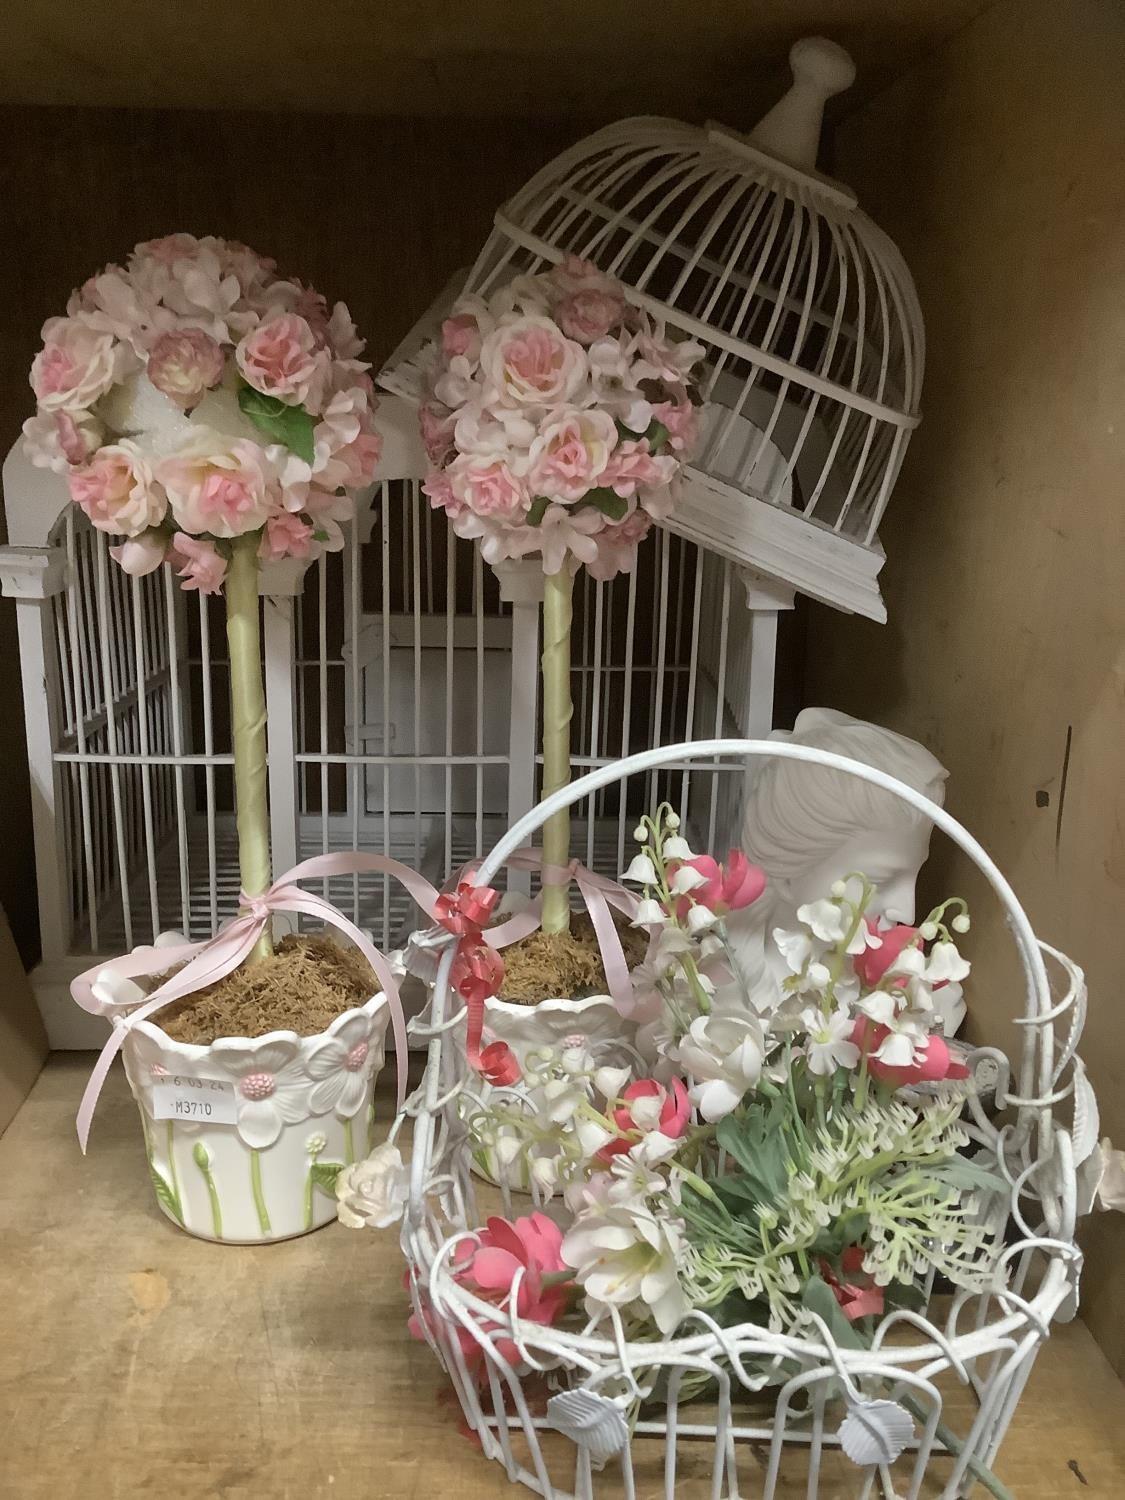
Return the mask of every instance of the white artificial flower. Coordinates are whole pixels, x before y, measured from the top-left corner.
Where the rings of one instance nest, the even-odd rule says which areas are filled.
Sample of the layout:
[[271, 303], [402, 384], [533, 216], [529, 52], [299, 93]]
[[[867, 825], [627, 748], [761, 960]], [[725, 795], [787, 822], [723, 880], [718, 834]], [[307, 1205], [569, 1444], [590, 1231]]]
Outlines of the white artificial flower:
[[791, 974], [796, 975], [802, 974], [814, 951], [814, 944], [808, 933], [775, 928], [772, 933], [772, 939]]
[[665, 840], [663, 844], [663, 855], [668, 860], [689, 860], [695, 857], [694, 852], [683, 837], [677, 835]]
[[663, 924], [669, 920], [668, 915], [658, 901], [653, 898], [644, 898], [638, 904], [632, 925], [636, 927], [645, 927], [657, 924]]
[[676, 894], [681, 895], [687, 895], [694, 889], [707, 883], [706, 878], [691, 865], [683, 864], [677, 868], [670, 881], [670, 890]]
[[606, 1100], [620, 1097], [631, 1078], [631, 1069], [624, 1067], [620, 1068], [608, 1066], [596, 1068], [593, 1077], [594, 1087]]
[[688, 911], [686, 921], [688, 929], [692, 934], [698, 936], [710, 931], [719, 920], [715, 912], [702, 904], [696, 903]]
[[561, 1244], [561, 1258], [574, 1269], [585, 1294], [587, 1309], [592, 1315], [604, 1314], [611, 1307], [651, 1316], [662, 1334], [669, 1337], [688, 1311], [688, 1301], [679, 1283], [678, 1268], [683, 1246], [683, 1222], [663, 1214], [658, 1218], [640, 1201], [595, 1206], [589, 1213], [580, 1213]]
[[802, 906], [797, 909], [797, 918], [822, 942], [835, 945], [844, 938], [851, 924], [851, 916], [838, 901], [822, 899]]
[[339, 1221], [349, 1228], [384, 1228], [401, 1221], [409, 1196], [409, 1172], [397, 1147], [392, 1142], [385, 1142], [364, 1160], [342, 1169], [336, 1180]]
[[640, 1166], [647, 1169], [665, 1162], [675, 1155], [682, 1143], [680, 1139], [667, 1136], [658, 1129], [649, 1129], [630, 1148], [626, 1154]]
[[540, 1155], [536, 1155], [531, 1159], [529, 1167], [530, 1175], [533, 1181], [548, 1199], [552, 1196], [558, 1182], [558, 1171], [556, 1159]]
[[964, 959], [955, 945], [948, 941], [939, 941], [932, 947], [924, 972], [926, 981], [932, 986], [942, 983], [960, 983], [970, 974], [971, 965]]
[[635, 855], [628, 868], [621, 876], [622, 880], [649, 886], [656, 885], [658, 881], [658, 875], [650, 857], [642, 852]]
[[708, 1016], [699, 1016], [692, 1023], [688, 1032], [673, 1050], [677, 1060], [694, 1081], [689, 1088], [689, 1097], [705, 1121], [713, 1123], [730, 1113], [757, 1082], [761, 1072], [765, 1050], [762, 1030], [757, 1018], [749, 1014], [713, 1012]]
[[665, 826], [674, 832], [680, 828], [681, 824], [681, 820], [678, 814], [673, 811], [669, 811], [665, 817]]
[[617, 1139], [616, 1134], [594, 1119], [587, 1116], [579, 1116], [574, 1123], [575, 1134], [584, 1157], [589, 1160], [596, 1156], [599, 1151], [611, 1141]]
[[849, 1039], [855, 1023], [846, 1011], [838, 1009], [826, 1018], [821, 1011], [805, 1010], [802, 1017], [808, 1033], [808, 1040], [805, 1050], [809, 1072], [820, 1076], [831, 1075], [838, 1067], [853, 1068], [860, 1060], [860, 1048]]

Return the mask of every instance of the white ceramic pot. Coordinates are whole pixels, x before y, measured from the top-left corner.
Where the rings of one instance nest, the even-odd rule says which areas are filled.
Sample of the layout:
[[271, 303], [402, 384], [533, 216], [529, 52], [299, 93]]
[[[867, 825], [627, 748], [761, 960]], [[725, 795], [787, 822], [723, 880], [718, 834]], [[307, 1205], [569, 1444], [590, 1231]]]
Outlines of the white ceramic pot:
[[[305, 1038], [292, 1031], [275, 1031], [257, 1038], [223, 1038], [205, 1046], [172, 1041], [154, 1022], [140, 1021], [129, 1031], [123, 1050], [126, 1072], [141, 1114], [152, 1181], [161, 1210], [190, 1233], [204, 1239], [233, 1243], [263, 1243], [300, 1235], [336, 1219], [335, 1171], [369, 1152], [375, 1081], [383, 1062], [389, 1005], [381, 993], [361, 1006], [339, 1015], [324, 1032]], [[233, 1090], [233, 1124], [154, 1118], [154, 1085], [174, 1079], [219, 1081], [228, 1110]]]

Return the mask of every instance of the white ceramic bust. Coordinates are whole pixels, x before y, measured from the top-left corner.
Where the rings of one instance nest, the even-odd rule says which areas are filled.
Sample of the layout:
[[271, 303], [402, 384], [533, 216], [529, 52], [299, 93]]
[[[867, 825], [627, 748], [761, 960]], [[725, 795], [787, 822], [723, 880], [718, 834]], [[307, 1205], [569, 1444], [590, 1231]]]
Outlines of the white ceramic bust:
[[[741, 841], [748, 856], [765, 870], [769, 881], [763, 897], [752, 907], [727, 919], [733, 951], [754, 994], [764, 999], [773, 988], [769, 977], [782, 971], [770, 937], [774, 927], [794, 928], [798, 906], [826, 895], [835, 881], [860, 870], [876, 885], [871, 911], [901, 923], [915, 920], [915, 881], [928, 853], [932, 823], [893, 794], [840, 771], [795, 761], [760, 759], [747, 770]], [[941, 805], [947, 771], [922, 745], [900, 734], [831, 709], [811, 708], [799, 713], [792, 731], [777, 731], [769, 738], [822, 749], [868, 764], [893, 776]]]

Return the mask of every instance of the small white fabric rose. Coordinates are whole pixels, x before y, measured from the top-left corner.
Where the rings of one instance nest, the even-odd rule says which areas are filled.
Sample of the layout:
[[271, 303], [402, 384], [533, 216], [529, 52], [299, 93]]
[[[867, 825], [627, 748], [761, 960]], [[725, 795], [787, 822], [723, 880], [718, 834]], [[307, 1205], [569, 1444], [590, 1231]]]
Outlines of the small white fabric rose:
[[339, 1221], [349, 1228], [386, 1228], [402, 1220], [409, 1193], [409, 1172], [397, 1147], [386, 1141], [364, 1160], [342, 1170], [336, 1180]]

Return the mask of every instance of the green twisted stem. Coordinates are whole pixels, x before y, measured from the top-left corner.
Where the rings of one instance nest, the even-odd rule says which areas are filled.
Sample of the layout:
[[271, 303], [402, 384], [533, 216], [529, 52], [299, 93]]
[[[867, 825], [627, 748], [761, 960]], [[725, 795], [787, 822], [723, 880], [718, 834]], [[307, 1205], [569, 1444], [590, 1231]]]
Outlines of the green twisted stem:
[[[573, 577], [565, 565], [558, 573], [545, 575], [543, 614], [543, 646], [541, 664], [543, 690], [543, 799], [570, 783], [571, 722], [573, 713], [570, 679]], [[570, 841], [570, 814], [568, 808], [552, 814], [543, 825], [542, 846], [544, 864], [565, 867], [569, 861]], [[561, 933], [570, 930], [570, 907], [568, 886], [544, 884], [542, 896], [542, 930], [546, 933]]]

